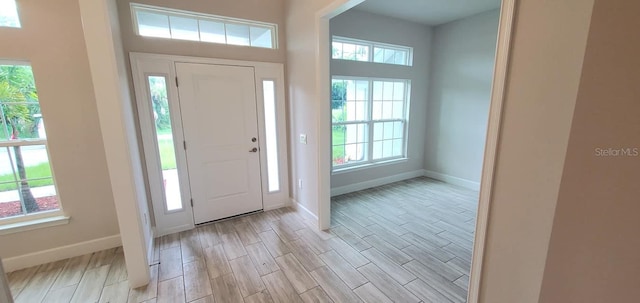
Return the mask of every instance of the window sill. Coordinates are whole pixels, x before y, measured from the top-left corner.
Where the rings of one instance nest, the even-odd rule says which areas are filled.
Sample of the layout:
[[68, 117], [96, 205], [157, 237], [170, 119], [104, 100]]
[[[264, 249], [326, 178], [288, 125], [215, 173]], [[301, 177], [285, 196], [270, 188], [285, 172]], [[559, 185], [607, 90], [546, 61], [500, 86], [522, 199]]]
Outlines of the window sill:
[[360, 164], [362, 165], [355, 165], [341, 168], [333, 169], [332, 171], [332, 175], [336, 175], [358, 171], [373, 168], [384, 166], [401, 163], [408, 161], [408, 158], [404, 157], [405, 158], [401, 158], [393, 159], [379, 162]]
[[47, 217], [13, 223], [10, 224], [0, 225], [0, 235], [4, 235], [43, 228], [61, 225], [68, 224], [70, 220], [70, 217], [62, 215]]

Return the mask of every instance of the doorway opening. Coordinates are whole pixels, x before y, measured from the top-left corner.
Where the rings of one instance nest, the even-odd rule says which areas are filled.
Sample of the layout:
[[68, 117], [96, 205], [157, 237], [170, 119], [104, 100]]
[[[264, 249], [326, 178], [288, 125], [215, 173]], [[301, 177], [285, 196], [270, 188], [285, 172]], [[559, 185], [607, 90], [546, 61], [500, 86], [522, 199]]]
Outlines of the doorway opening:
[[[393, 29], [399, 22], [396, 8], [403, 7], [402, 3], [394, 3], [392, 7], [386, 6], [382, 0], [336, 2], [318, 13], [318, 39], [320, 54], [317, 65], [321, 100], [331, 100], [332, 106], [342, 102], [342, 109], [355, 111], [353, 123], [364, 123], [366, 119], [358, 119], [358, 102], [363, 102], [363, 117], [374, 118], [376, 101], [385, 102], [385, 98], [377, 98], [374, 87], [359, 93], [357, 82], [344, 95], [332, 85], [335, 80], [361, 76], [397, 80], [411, 80], [411, 87], [422, 91], [409, 91], [410, 99], [407, 105], [407, 126], [404, 133], [392, 131], [385, 133], [385, 129], [372, 127], [354, 130], [352, 135], [336, 136], [334, 129], [344, 123], [333, 116], [335, 109], [328, 105], [321, 107], [320, 117], [332, 117], [320, 120], [320, 175], [319, 224], [323, 229], [335, 225], [358, 224], [364, 228], [378, 228], [404, 240], [415, 247], [410, 236], [398, 235], [403, 230], [413, 234], [418, 229], [438, 236], [449, 243], [436, 243], [437, 252], [452, 244], [448, 250], [465, 243], [464, 251], [457, 249], [469, 259], [465, 267], [456, 269], [463, 275], [449, 278], [451, 285], [458, 279], [468, 285], [468, 300], [473, 303], [477, 299], [492, 178], [514, 8], [514, 1], [485, 1], [490, 8], [472, 13], [465, 11], [449, 20], [429, 26], [432, 37], [420, 45], [410, 45], [417, 40], [406, 25], [403, 30]], [[386, 217], [401, 208], [386, 208], [381, 202], [389, 192], [396, 194], [395, 200], [401, 207], [409, 198], [402, 196], [402, 190], [375, 187], [416, 177], [421, 178], [395, 184], [400, 187], [419, 184], [426, 185], [419, 193], [444, 201], [453, 199], [457, 202], [471, 198], [477, 211], [472, 211], [465, 203], [454, 205], [461, 216], [446, 212], [441, 204], [431, 204], [442, 209], [430, 218], [438, 221], [411, 226], [401, 226], [412, 222]], [[432, 61], [427, 64], [427, 81], [422, 80], [406, 66], [383, 66], [385, 62], [395, 64], [396, 52], [377, 49], [383, 63], [371, 59], [376, 57], [375, 45], [380, 43], [412, 48], [414, 65], [424, 58], [416, 59], [416, 48], [427, 47], [426, 56]], [[371, 164], [375, 150], [384, 149], [386, 139], [390, 140], [391, 153], [393, 157], [393, 140], [404, 140], [396, 145], [407, 148], [396, 160]], [[363, 207], [362, 198], [378, 204], [379, 208], [366, 208], [357, 219], [344, 215], [349, 199], [360, 199], [359, 207]], [[461, 56], [470, 46], [463, 46], [459, 40], [475, 41], [493, 47], [476, 56], [484, 63]], [[469, 99], [468, 88], [482, 83], [484, 93], [482, 106], [454, 102], [449, 99]], [[477, 40], [483, 35], [473, 34], [473, 30], [479, 30], [483, 16], [493, 27], [493, 37], [486, 41]], [[448, 166], [442, 164], [443, 159], [457, 152], [468, 152], [472, 148], [450, 144], [456, 140], [473, 143], [474, 155], [450, 157]], [[335, 149], [348, 145], [356, 145], [348, 159], [337, 157]], [[467, 122], [474, 139], [464, 139], [459, 136], [464, 131], [459, 122]], [[457, 176], [452, 173], [471, 166], [475, 167], [475, 172]], [[449, 196], [440, 196], [434, 186], [440, 190], [448, 185]], [[417, 209], [415, 204], [397, 214], [401, 216]], [[331, 205], [331, 195], [348, 194], [339, 197], [337, 204]], [[467, 89], [452, 89], [451, 84], [460, 85], [467, 81]], [[453, 216], [465, 224], [456, 226], [449, 220]], [[460, 108], [475, 116], [471, 117], [459, 113]], [[460, 297], [447, 297], [447, 290], [442, 290], [448, 299], [455, 301]], [[436, 12], [433, 8], [442, 4], [425, 2]], [[347, 194], [372, 187], [368, 192]], [[368, 24], [363, 22], [368, 17], [376, 20]], [[422, 12], [427, 10], [414, 8], [407, 11]], [[413, 38], [402, 42], [403, 34]], [[468, 158], [475, 160], [474, 164], [464, 163]], [[467, 229], [462, 238], [455, 234]], [[423, 261], [429, 266], [439, 263]], [[368, 30], [357, 30], [361, 24]], [[469, 39], [464, 39], [465, 27], [468, 35]], [[394, 112], [392, 106], [385, 113]], [[389, 101], [395, 101], [391, 92]], [[417, 23], [415, 18], [408, 23]], [[435, 178], [445, 182], [434, 182]], [[406, 243], [395, 243], [401, 247]]]

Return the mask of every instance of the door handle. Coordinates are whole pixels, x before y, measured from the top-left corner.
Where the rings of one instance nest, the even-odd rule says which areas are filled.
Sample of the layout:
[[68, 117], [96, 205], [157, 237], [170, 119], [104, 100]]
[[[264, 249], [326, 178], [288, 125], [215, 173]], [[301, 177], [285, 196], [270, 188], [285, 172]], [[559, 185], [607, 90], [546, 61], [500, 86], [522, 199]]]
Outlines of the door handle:
[[249, 150], [249, 152], [256, 153], [258, 150], [258, 148], [254, 147], [253, 149]]

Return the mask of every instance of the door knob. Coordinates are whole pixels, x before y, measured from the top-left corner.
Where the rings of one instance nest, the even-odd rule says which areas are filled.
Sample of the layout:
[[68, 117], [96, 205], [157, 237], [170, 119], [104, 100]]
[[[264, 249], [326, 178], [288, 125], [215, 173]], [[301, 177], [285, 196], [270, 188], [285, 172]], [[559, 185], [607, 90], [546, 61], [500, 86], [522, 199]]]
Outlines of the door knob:
[[258, 139], [254, 137], [250, 140], [253, 142], [256, 142], [257, 140]]
[[258, 150], [258, 148], [254, 147], [253, 149], [249, 150], [249, 152], [256, 153]]

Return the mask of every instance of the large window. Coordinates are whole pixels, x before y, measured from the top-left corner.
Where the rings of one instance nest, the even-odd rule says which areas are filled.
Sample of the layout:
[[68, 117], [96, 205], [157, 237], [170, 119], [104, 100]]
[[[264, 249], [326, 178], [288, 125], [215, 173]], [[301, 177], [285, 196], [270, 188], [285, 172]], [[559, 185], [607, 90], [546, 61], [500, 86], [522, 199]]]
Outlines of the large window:
[[412, 65], [412, 48], [404, 46], [381, 43], [369, 41], [333, 36], [332, 41], [332, 59], [379, 63], [410, 66]]
[[6, 220], [10, 217], [19, 217], [35, 213], [60, 209], [48, 156], [46, 135], [37, 92], [31, 67], [25, 64], [2, 65], [0, 61], [0, 220]]
[[406, 157], [406, 135], [410, 85], [410, 80], [341, 77], [333, 76], [332, 81], [332, 160], [334, 170], [361, 165], [392, 160]]
[[135, 27], [138, 34], [142, 36], [196, 41], [276, 49], [277, 45], [277, 28], [276, 24], [218, 16], [151, 6], [132, 3], [131, 8]]
[[5, 27], [13, 27], [20, 28], [21, 26], [18, 14], [15, 0], [0, 0], [0, 26]]

